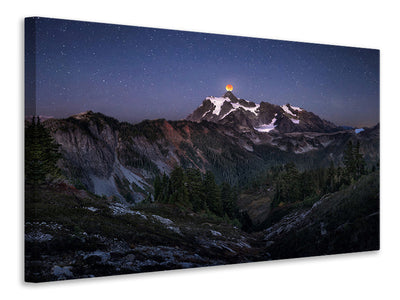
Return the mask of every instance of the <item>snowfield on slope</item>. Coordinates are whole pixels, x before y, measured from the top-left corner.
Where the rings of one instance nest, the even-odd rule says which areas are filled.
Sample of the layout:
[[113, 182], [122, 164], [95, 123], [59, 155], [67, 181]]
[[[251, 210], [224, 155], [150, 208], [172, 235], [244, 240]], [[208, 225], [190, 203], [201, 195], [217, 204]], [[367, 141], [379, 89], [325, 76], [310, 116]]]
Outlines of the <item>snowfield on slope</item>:
[[254, 127], [255, 130], [261, 132], [269, 132], [274, 129], [275, 129], [276, 125], [275, 126], [276, 118], [274, 118], [271, 122], [270, 124], [263, 124], [257, 127]]
[[[227, 97], [218, 97], [210, 96], [212, 97], [207, 97], [206, 100], [208, 100], [212, 102], [215, 107], [213, 111], [212, 110], [212, 114], [219, 116], [221, 111], [221, 109], [225, 101], [230, 103], [233, 107], [233, 109], [232, 109], [221, 118], [222, 119], [228, 115], [232, 112], [237, 110], [241, 108], [245, 110], [249, 111], [255, 114], [256, 115], [258, 114], [259, 104], [255, 104], [255, 106], [253, 107], [247, 107], [242, 105], [238, 103], [234, 103]], [[208, 112], [207, 112], [202, 116], [204, 117]]]

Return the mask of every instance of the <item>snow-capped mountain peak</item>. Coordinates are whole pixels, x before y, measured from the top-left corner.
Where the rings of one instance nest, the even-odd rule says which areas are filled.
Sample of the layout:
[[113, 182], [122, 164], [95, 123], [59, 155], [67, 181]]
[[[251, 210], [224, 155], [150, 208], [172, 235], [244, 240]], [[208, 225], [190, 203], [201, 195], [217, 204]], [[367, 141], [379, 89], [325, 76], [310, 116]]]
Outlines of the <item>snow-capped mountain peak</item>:
[[284, 104], [286, 105], [282, 105], [281, 107], [284, 111], [284, 112], [289, 114], [293, 116], [297, 116], [298, 112], [300, 112], [304, 110], [298, 107], [293, 106], [289, 104]]
[[[219, 119], [223, 119], [232, 112], [240, 109], [251, 112], [255, 115], [258, 115], [258, 110], [260, 105], [242, 99], [238, 99], [237, 101], [232, 100], [228, 97], [216, 97], [210, 96], [205, 99], [208, 100], [214, 105], [213, 111], [206, 111], [203, 115], [204, 118], [209, 112], [213, 114], [220, 117]], [[226, 109], [221, 115], [222, 107], [224, 106], [229, 109], [226, 113]]]
[[327, 121], [321, 119], [316, 115], [301, 108], [290, 104], [281, 105], [281, 106], [265, 102], [258, 104], [254, 102], [238, 98], [229, 90], [221, 97], [216, 97], [212, 96], [206, 97], [202, 104], [191, 114], [187, 118], [187, 120], [198, 122], [207, 121], [231, 126], [243, 132], [253, 132], [270, 133], [271, 131], [288, 132], [304, 131], [329, 132], [337, 130], [337, 126]]

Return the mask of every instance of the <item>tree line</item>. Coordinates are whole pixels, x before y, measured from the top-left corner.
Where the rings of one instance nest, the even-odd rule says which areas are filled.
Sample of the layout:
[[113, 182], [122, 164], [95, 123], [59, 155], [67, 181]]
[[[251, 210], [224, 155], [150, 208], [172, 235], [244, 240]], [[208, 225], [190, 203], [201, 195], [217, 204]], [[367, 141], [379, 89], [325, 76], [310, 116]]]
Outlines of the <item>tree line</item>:
[[343, 187], [351, 184], [358, 180], [363, 175], [375, 171], [376, 167], [374, 167], [370, 170], [367, 170], [364, 158], [360, 151], [360, 145], [358, 141], [355, 145], [349, 141], [343, 154], [342, 164], [336, 167], [332, 160], [329, 167], [310, 170], [300, 172], [292, 161], [284, 165], [271, 168], [267, 174], [265, 180], [268, 186], [273, 186], [275, 191], [274, 195], [273, 206], [276, 206], [282, 203], [291, 203], [306, 200], [312, 198], [319, 197], [327, 193], [332, 193], [338, 191]]
[[204, 175], [197, 169], [190, 168], [184, 169], [181, 167], [177, 167], [170, 173], [169, 177], [165, 172], [162, 176], [156, 175], [154, 182], [154, 201], [161, 203], [167, 203], [176, 205], [191, 209], [195, 212], [206, 212], [211, 213], [217, 216], [234, 220], [240, 217], [237, 205], [238, 193], [237, 189], [225, 182], [221, 184], [216, 183], [214, 174], [210, 171], [206, 171]]

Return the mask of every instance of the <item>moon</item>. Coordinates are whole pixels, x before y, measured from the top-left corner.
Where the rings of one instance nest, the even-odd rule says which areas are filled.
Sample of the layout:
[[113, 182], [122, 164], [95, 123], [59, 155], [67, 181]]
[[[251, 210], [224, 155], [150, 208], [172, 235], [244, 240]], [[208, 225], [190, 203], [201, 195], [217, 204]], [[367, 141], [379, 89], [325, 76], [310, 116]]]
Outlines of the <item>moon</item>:
[[226, 90], [228, 91], [232, 91], [233, 90], [233, 86], [231, 84], [227, 84], [229, 85], [226, 85]]

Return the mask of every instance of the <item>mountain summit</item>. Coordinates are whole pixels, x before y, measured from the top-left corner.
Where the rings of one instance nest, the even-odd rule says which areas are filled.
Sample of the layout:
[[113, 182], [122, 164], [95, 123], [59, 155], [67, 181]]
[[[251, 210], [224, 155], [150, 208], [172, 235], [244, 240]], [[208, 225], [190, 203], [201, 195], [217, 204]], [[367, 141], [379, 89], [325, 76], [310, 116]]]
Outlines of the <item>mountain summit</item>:
[[226, 125], [230, 125], [243, 132], [259, 132], [263, 133], [274, 132], [286, 133], [291, 132], [304, 132], [308, 131], [317, 132], [331, 132], [339, 130], [335, 124], [322, 119], [316, 115], [301, 108], [287, 104], [281, 106], [265, 102], [257, 103], [238, 98], [229, 90], [221, 97], [217, 97], [211, 96], [206, 98], [200, 106], [191, 114], [187, 118], [187, 120], [198, 122], [205, 121], [213, 122]]

